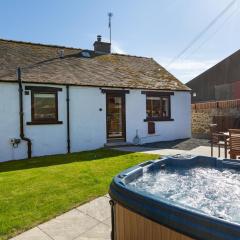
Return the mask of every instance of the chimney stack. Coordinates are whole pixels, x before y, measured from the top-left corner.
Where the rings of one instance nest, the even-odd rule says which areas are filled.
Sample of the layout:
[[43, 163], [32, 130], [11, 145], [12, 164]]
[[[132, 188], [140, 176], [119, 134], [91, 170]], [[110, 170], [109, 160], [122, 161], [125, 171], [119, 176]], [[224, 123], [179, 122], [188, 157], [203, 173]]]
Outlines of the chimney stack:
[[102, 37], [101, 35], [97, 35], [97, 41], [95, 41], [93, 45], [94, 45], [94, 51], [101, 54], [107, 54], [111, 53], [111, 44], [107, 42], [102, 42]]

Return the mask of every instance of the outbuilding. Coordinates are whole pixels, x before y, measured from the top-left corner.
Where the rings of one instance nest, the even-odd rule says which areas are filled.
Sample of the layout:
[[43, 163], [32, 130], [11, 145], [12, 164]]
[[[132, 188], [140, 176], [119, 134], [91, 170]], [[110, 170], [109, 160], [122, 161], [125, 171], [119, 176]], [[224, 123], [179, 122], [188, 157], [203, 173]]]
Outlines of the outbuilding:
[[28, 157], [67, 153], [95, 149], [108, 145], [129, 143], [142, 144], [152, 142], [189, 138], [191, 134], [191, 100], [190, 89], [182, 83], [151, 58], [110, 53], [111, 44], [101, 41], [100, 35], [94, 45], [94, 50], [87, 50], [57, 46], [5, 40], [0, 40], [0, 161], [4, 161], [16, 159], [23, 159]]

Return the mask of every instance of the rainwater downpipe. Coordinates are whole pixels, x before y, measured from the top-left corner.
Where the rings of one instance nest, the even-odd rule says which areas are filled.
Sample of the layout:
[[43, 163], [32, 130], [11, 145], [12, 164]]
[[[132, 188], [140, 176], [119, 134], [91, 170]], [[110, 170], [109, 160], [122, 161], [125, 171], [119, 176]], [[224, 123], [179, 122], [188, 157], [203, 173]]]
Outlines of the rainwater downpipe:
[[19, 111], [20, 129], [20, 137], [22, 140], [27, 142], [28, 154], [28, 158], [31, 158], [32, 156], [32, 143], [30, 139], [26, 137], [25, 138], [24, 129], [24, 120], [23, 103], [23, 91], [22, 84], [21, 73], [21, 69], [19, 66], [17, 69], [17, 76], [19, 87]]
[[70, 105], [69, 89], [69, 85], [66, 85], [66, 95], [67, 111], [67, 150], [69, 154], [71, 151], [70, 135], [70, 108], [69, 103]]

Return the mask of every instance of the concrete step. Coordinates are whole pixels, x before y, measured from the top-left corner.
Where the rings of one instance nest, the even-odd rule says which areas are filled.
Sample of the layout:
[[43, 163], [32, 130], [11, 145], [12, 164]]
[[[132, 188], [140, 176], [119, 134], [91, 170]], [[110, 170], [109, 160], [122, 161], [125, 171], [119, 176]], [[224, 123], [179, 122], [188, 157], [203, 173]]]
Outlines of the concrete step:
[[114, 142], [109, 142], [104, 145], [106, 148], [112, 148], [119, 147], [134, 146], [132, 143], [119, 141], [112, 141]]

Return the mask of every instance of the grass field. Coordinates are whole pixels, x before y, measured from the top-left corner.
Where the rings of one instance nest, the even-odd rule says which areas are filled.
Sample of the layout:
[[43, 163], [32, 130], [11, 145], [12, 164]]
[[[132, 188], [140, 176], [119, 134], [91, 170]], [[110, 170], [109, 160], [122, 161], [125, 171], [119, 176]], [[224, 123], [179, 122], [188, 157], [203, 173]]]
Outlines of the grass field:
[[30, 160], [13, 161], [4, 163], [0, 163], [0, 240], [6, 239], [54, 217], [96, 197], [106, 194], [113, 176], [124, 169], [146, 160], [158, 158], [158, 156], [149, 154], [121, 152], [114, 150], [101, 149], [97, 150], [70, 154], [34, 158]]

